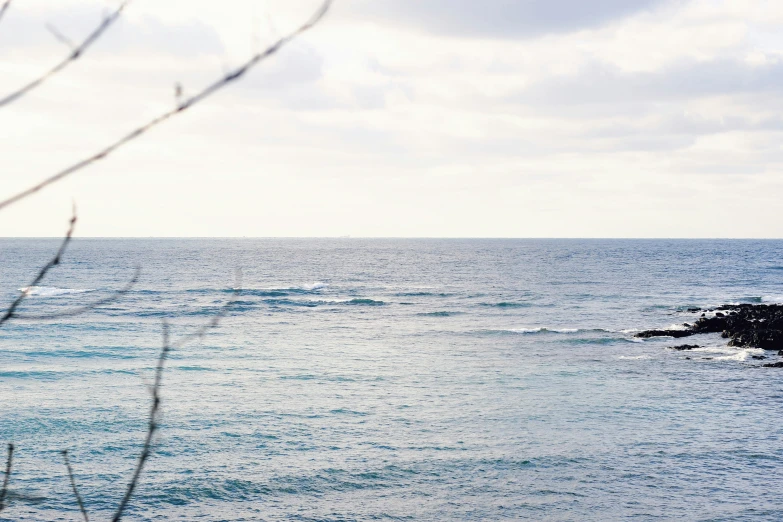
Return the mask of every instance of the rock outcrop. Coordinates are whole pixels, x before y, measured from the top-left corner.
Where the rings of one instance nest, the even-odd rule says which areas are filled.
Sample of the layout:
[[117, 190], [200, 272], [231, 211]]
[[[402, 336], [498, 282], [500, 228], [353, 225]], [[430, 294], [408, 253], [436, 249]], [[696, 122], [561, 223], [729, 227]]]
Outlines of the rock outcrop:
[[[741, 305], [724, 305], [714, 309], [706, 310], [692, 308], [687, 311], [694, 313], [702, 312], [701, 316], [692, 324], [686, 323], [684, 329], [650, 330], [637, 333], [635, 337], [646, 338], [666, 336], [680, 338], [702, 333], [721, 333], [722, 337], [730, 339], [727, 345], [738, 347], [754, 347], [769, 350], [783, 350], [783, 305], [739, 304]], [[708, 316], [708, 312], [714, 314]]]

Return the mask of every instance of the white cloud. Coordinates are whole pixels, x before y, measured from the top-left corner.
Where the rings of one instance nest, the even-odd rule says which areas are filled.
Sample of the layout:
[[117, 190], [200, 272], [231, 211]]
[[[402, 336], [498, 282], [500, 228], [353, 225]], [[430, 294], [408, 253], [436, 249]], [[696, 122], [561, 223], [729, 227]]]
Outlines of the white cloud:
[[[0, 214], [0, 235], [58, 235], [74, 196], [81, 209], [80, 233], [87, 235], [178, 235], [623, 236], [782, 236], [783, 227], [775, 217], [775, 202], [783, 197], [781, 140], [783, 100], [778, 88], [783, 78], [783, 6], [761, 0], [606, 2], [589, 11], [586, 2], [448, 2], [364, 2], [339, 0], [323, 24], [228, 89], [92, 168]], [[0, 111], [0, 197], [89, 154], [173, 104], [173, 84], [180, 81], [190, 93], [213, 80], [275, 34], [306, 18], [318, 2], [235, 2], [231, 10], [208, 1], [133, 2], [121, 22], [83, 58], [28, 97]], [[0, 26], [0, 94], [45, 69], [68, 51], [39, 26], [51, 20], [74, 40], [86, 33], [107, 4], [88, 0], [66, 0], [53, 12], [49, 2], [17, 2]], [[714, 224], [728, 209], [754, 214], [758, 219]]]

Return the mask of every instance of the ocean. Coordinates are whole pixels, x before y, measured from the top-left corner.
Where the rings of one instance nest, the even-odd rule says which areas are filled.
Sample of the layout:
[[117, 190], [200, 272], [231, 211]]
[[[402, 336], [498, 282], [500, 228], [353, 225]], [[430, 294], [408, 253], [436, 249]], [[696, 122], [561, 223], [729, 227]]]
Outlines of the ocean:
[[[151, 401], [150, 391], [166, 319], [174, 341], [208, 323], [231, 298], [236, 300], [216, 329], [171, 353], [163, 376], [161, 422], [152, 454], [127, 511], [126, 520], [454, 521], [459, 520], [676, 520], [783, 520], [783, 416], [783, 370], [759, 366], [779, 359], [776, 353], [728, 347], [718, 333], [688, 338], [703, 347], [687, 352], [668, 349], [681, 339], [636, 339], [634, 332], [693, 321], [689, 308], [734, 303], [783, 302], [783, 240], [342, 239], [78, 239], [18, 310], [21, 316], [63, 312], [110, 295], [141, 270], [138, 283], [120, 299], [71, 318], [11, 321], [0, 327], [0, 442], [16, 444], [7, 505], [0, 520], [78, 520], [80, 516], [60, 451], [68, 448], [76, 482], [92, 521], [109, 519], [124, 492], [144, 441]], [[1, 239], [0, 244], [0, 299], [8, 305], [57, 249], [58, 239]]]

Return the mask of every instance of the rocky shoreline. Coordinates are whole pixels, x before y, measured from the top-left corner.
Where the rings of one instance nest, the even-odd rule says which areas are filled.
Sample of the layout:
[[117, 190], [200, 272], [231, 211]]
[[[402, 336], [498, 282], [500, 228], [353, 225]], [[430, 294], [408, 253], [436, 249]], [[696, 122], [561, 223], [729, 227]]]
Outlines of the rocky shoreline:
[[[640, 338], [665, 337], [682, 338], [697, 334], [712, 333], [721, 333], [722, 337], [729, 339], [728, 346], [760, 348], [766, 350], [783, 351], [783, 305], [775, 304], [770, 305], [756, 304], [739, 304], [737, 305], [724, 305], [709, 309], [691, 308], [686, 311], [696, 314], [702, 313], [693, 323], [683, 323], [683, 329], [646, 330], [638, 333], [634, 336]], [[678, 350], [690, 350], [699, 346], [684, 344], [672, 348]], [[783, 363], [774, 363], [763, 366], [783, 367]]]

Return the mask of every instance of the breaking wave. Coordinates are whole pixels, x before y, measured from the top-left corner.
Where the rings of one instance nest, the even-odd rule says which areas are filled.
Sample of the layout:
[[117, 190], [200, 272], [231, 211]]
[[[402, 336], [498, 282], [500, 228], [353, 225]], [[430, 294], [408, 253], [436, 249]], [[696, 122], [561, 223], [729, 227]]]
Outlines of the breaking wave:
[[481, 330], [482, 333], [505, 334], [509, 335], [530, 334], [550, 333], [563, 334], [589, 333], [592, 332], [617, 333], [617, 331], [599, 328], [562, 328], [540, 327], [531, 327], [529, 328], [517, 328], [488, 330]]
[[531, 303], [525, 302], [509, 302], [503, 301], [505, 302], [491, 303], [480, 303], [480, 306], [492, 307], [503, 308], [518, 308], [535, 306]]
[[19, 291], [29, 296], [47, 297], [51, 297], [63, 295], [86, 293], [96, 291], [93, 289], [75, 289], [39, 286], [32, 286], [28, 287], [18, 288]]

